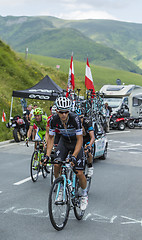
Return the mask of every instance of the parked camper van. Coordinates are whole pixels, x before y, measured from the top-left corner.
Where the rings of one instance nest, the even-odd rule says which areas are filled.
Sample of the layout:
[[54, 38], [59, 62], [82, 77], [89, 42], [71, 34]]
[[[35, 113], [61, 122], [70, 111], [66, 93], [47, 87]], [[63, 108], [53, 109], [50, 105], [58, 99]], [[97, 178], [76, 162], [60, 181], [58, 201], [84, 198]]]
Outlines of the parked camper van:
[[126, 104], [129, 108], [129, 112], [131, 116], [136, 117], [138, 117], [138, 114], [142, 114], [142, 88], [141, 86], [133, 85], [105, 85], [100, 89], [100, 93], [104, 98], [104, 103], [107, 102], [108, 102], [109, 106], [111, 106], [113, 112], [115, 112], [119, 110], [122, 106]]
[[142, 119], [142, 89], [136, 89], [130, 94], [129, 99], [129, 111], [130, 111], [132, 116], [136, 118], [137, 118], [141, 117]]

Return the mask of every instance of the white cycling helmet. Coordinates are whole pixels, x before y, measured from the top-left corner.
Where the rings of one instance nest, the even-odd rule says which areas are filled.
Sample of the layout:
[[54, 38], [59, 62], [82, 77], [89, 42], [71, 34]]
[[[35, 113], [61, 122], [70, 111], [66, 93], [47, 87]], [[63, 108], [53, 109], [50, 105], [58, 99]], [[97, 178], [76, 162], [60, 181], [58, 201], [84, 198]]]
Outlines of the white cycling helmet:
[[65, 111], [69, 111], [71, 108], [71, 106], [72, 104], [70, 99], [66, 97], [58, 97], [56, 100], [55, 105], [56, 103], [57, 110]]
[[57, 109], [56, 105], [53, 105], [51, 110], [52, 114], [55, 114], [56, 113], [56, 109]]

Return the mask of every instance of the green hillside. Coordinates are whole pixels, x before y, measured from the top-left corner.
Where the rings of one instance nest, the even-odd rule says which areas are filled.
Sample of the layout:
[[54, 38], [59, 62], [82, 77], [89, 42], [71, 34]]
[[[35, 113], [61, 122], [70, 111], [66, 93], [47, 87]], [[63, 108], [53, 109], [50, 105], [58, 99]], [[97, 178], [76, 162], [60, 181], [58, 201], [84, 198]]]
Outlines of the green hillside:
[[[69, 59], [72, 52], [76, 55], [76, 60], [81, 61], [86, 61], [86, 57], [89, 56], [90, 62], [97, 65], [109, 67], [128, 71], [141, 74], [142, 70], [133, 63], [124, 57], [116, 51], [117, 49], [113, 42], [113, 40], [109, 48], [106, 43], [110, 40], [107, 37], [107, 31], [102, 30], [103, 34], [102, 40], [104, 40], [103, 45], [94, 41], [100, 41], [93, 37], [95, 32], [95, 36], [101, 37], [101, 33], [97, 32], [97, 23], [95, 20], [73, 21], [69, 21], [55, 18], [51, 17], [13, 17], [9, 16], [4, 18], [0, 16], [0, 34], [1, 38], [5, 41], [15, 50], [21, 52], [25, 52], [25, 48], [28, 47], [30, 53], [59, 58]], [[118, 43], [119, 42], [126, 47], [126, 44], [122, 44], [120, 41], [120, 35], [119, 38], [114, 37], [114, 42]], [[112, 29], [111, 33], [113, 37], [113, 26], [111, 27], [109, 23], [108, 29]], [[106, 27], [108, 22], [106, 21], [106, 26], [101, 28], [104, 29]], [[124, 56], [126, 55], [118, 49]], [[114, 20], [112, 23], [116, 24]]]
[[[142, 86], [142, 75], [137, 74], [126, 71], [108, 68], [106, 67], [97, 66], [93, 64], [90, 64], [92, 75], [94, 81], [94, 85], [96, 90], [99, 91], [101, 87], [105, 84], [116, 84], [116, 79], [121, 79], [122, 83], [129, 84], [134, 84]], [[30, 54], [28, 56], [28, 61], [29, 63], [34, 61], [39, 64], [45, 66], [49, 66], [56, 70], [56, 65], [60, 65], [60, 70], [59, 68], [58, 72], [64, 72], [68, 77], [70, 62], [70, 60], [61, 59], [42, 56]], [[74, 65], [75, 83], [75, 88], [81, 88], [81, 94], [84, 95], [85, 89], [85, 73], [86, 63], [84, 62], [76, 61], [74, 55], [74, 59], [73, 61]], [[19, 52], [20, 56], [26, 57], [25, 56], [25, 55]]]
[[60, 27], [71, 28], [76, 29], [81, 32], [86, 36], [98, 43], [99, 43], [114, 49], [121, 53], [124, 56], [138, 65], [141, 66], [142, 58], [141, 50], [142, 48], [142, 24], [124, 22], [111, 20], [92, 20], [94, 19], [88, 20], [82, 20], [70, 21], [59, 19], [52, 17], [48, 17], [48, 21], [49, 19], [55, 27], [60, 28]]
[[[11, 50], [9, 46], [4, 44], [1, 40], [0, 42], [0, 115], [2, 118], [2, 114], [3, 108], [6, 115], [6, 119], [8, 123], [9, 119], [10, 111], [12, 92], [14, 90], [19, 90], [26, 89], [33, 86], [34, 85], [40, 81], [44, 76], [48, 74], [52, 79], [56, 81], [57, 84], [61, 83], [62, 78], [62, 82], [61, 86], [64, 87], [66, 86], [66, 81], [67, 75], [63, 73], [60, 73], [56, 71], [49, 67], [42, 67], [35, 64], [30, 63], [30, 64], [26, 62]], [[0, 141], [5, 140], [12, 138], [12, 130], [7, 129], [4, 122], [3, 124], [0, 119]], [[14, 98], [13, 105], [13, 112], [12, 117], [16, 114], [22, 114], [22, 109], [21, 105], [20, 100], [19, 98]], [[49, 102], [44, 103], [40, 100], [37, 104], [42, 106], [47, 113], [49, 113], [49, 107], [51, 103]], [[31, 101], [32, 104], [32, 99], [29, 103], [28, 99], [29, 104]]]

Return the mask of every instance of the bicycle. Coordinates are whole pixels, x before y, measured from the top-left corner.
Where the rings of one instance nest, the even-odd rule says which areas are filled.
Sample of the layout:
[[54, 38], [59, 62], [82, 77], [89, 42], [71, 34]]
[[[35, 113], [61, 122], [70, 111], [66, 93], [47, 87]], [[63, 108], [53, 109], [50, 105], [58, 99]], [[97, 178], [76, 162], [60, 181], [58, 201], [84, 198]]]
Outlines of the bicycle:
[[30, 173], [32, 181], [35, 182], [39, 179], [38, 178], [40, 171], [42, 171], [42, 174], [43, 178], [46, 178], [48, 173], [50, 173], [48, 169], [48, 166], [43, 163], [46, 151], [45, 151], [43, 146], [45, 143], [43, 139], [43, 141], [33, 140], [33, 142], [37, 142], [37, 146], [33, 153], [31, 158], [30, 169]]
[[[69, 216], [69, 211], [73, 208], [76, 219], [80, 220], [83, 218], [85, 211], [80, 209], [81, 192], [81, 188], [79, 184], [79, 180], [76, 175], [76, 170], [75, 172], [74, 167], [69, 171], [72, 171], [72, 174], [68, 174], [69, 170], [68, 169], [68, 165], [69, 163], [65, 161], [67, 160], [62, 161], [58, 160], [57, 161], [53, 161], [52, 164], [61, 164], [61, 176], [56, 179], [51, 187], [49, 195], [48, 204], [48, 208], [50, 220], [54, 228], [59, 231], [63, 229], [67, 223]], [[59, 193], [62, 189], [62, 201], [58, 201]], [[71, 161], [71, 159], [69, 156], [69, 161]], [[71, 176], [73, 177], [68, 177]]]

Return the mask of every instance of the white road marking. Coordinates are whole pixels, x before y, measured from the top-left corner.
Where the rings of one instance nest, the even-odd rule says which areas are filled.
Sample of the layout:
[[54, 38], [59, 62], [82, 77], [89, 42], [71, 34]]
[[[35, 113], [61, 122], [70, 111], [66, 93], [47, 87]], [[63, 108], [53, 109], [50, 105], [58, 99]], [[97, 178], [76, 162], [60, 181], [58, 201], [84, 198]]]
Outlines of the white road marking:
[[13, 184], [14, 185], [20, 185], [26, 182], [31, 180], [31, 177], [29, 177], [27, 178]]
[[4, 144], [0, 145], [0, 148], [8, 147], [14, 145], [16, 145], [16, 143], [7, 143], [9, 144]]
[[[13, 184], [14, 185], [20, 185], [31, 180], [31, 177], [27, 177], [29, 178], [26, 178], [20, 181]], [[40, 171], [39, 176], [43, 174], [41, 173]]]
[[123, 218], [130, 221], [126, 222], [121, 222], [121, 224], [130, 224], [135, 223], [133, 224], [137, 223], [140, 223], [142, 227], [142, 220], [140, 220], [140, 221], [135, 219], [124, 216], [120, 216]]
[[88, 213], [86, 217], [83, 219], [86, 220], [91, 216], [91, 213]]
[[116, 215], [112, 217], [110, 221], [110, 223], [113, 223], [114, 221], [117, 217]]
[[1, 194], [3, 192], [1, 191], [0, 191]]
[[122, 131], [118, 132], [110, 132], [105, 135], [110, 135], [122, 133], [129, 133], [131, 131]]
[[17, 214], [24, 215], [32, 215], [43, 214], [43, 210], [32, 208], [21, 208], [19, 209], [15, 209], [13, 212]]
[[14, 211], [12, 210], [16, 208], [14, 207], [12, 207], [4, 211], [4, 213], [9, 213], [10, 211]]

